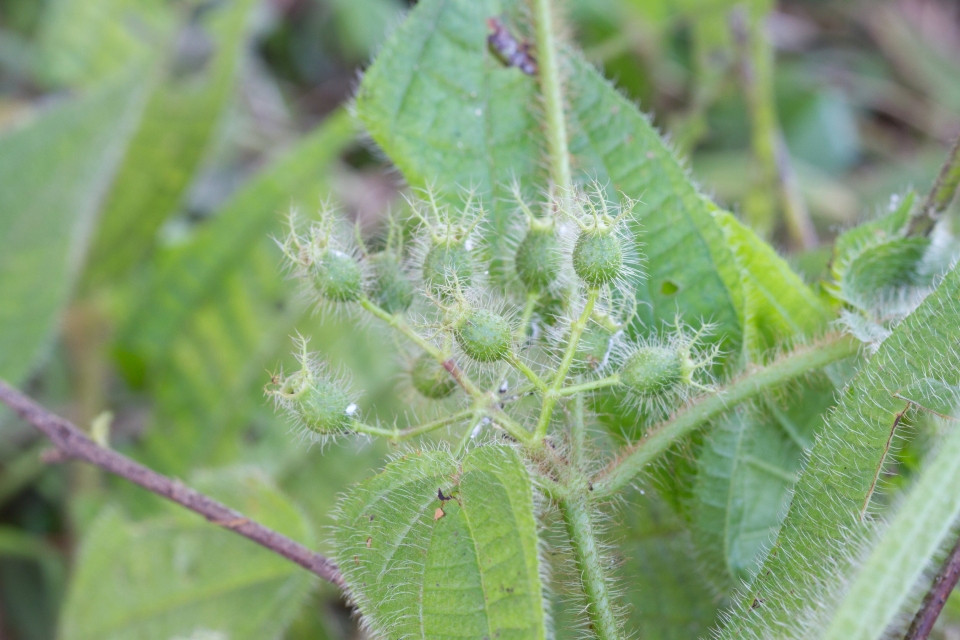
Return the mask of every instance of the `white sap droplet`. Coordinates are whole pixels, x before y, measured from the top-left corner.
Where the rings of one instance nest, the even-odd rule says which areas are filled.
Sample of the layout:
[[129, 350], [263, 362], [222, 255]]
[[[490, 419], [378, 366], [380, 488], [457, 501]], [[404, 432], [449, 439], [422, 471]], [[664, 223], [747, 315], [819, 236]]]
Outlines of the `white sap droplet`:
[[469, 239], [465, 242], [465, 248], [469, 251], [473, 250], [474, 246], [474, 244], [473, 240]]
[[482, 109], [478, 108], [475, 111], [475, 115], [479, 117], [480, 116], [482, 116]]
[[357, 404], [351, 403], [346, 407], [345, 412], [348, 416], [352, 416], [356, 414], [358, 410]]

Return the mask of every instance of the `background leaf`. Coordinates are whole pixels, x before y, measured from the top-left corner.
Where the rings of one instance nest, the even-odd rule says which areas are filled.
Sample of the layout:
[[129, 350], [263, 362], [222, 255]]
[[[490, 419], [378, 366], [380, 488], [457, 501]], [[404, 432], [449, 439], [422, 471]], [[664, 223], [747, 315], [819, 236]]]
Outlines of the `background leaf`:
[[139, 262], [152, 247], [156, 232], [168, 217], [177, 210], [208, 148], [222, 114], [231, 97], [247, 41], [248, 29], [255, 0], [229, 0], [195, 13], [181, 28], [169, 57], [154, 73], [155, 87], [146, 107], [141, 125], [133, 139], [108, 197], [91, 251], [90, 265], [86, 277], [89, 285], [112, 279]]
[[[546, 636], [532, 488], [526, 469], [518, 454], [509, 447], [490, 445], [471, 450], [459, 464], [448, 452], [413, 452], [388, 465], [382, 473], [354, 488], [344, 499], [335, 535], [338, 563], [365, 620], [377, 633], [389, 638], [447, 636], [505, 638], [542, 638]], [[440, 502], [437, 491], [454, 498]]]
[[[275, 638], [292, 619], [314, 580], [300, 567], [227, 530], [214, 527], [200, 517], [170, 505], [167, 516], [133, 523], [115, 509], [107, 508], [90, 527], [81, 547], [62, 620], [61, 637], [65, 640], [167, 640], [178, 637], [187, 638], [202, 630], [231, 640]], [[284, 497], [255, 473], [238, 471], [200, 478], [198, 488], [217, 496], [246, 515], [309, 546], [314, 543], [311, 528], [300, 512]]]
[[34, 366], [38, 353], [52, 334], [86, 252], [99, 203], [121, 157], [142, 106], [143, 83], [128, 74], [77, 100], [51, 110], [26, 126], [0, 139], [0, 300], [0, 377], [18, 385]]
[[133, 313], [121, 340], [122, 354], [132, 379], [146, 377], [158, 400], [157, 423], [161, 428], [152, 431], [145, 448], [152, 463], [170, 473], [183, 473], [197, 465], [234, 460], [243, 440], [236, 433], [264, 403], [261, 390], [268, 369], [275, 367], [279, 351], [285, 348], [296, 323], [305, 315], [306, 307], [280, 272], [280, 252], [270, 234], [280, 234], [284, 210], [295, 205], [311, 211], [328, 194], [330, 173], [340, 153], [355, 137], [353, 126], [345, 112], [333, 115], [311, 135], [277, 159], [226, 203], [216, 219], [199, 231], [189, 243], [158, 255], [156, 268], [137, 310]]

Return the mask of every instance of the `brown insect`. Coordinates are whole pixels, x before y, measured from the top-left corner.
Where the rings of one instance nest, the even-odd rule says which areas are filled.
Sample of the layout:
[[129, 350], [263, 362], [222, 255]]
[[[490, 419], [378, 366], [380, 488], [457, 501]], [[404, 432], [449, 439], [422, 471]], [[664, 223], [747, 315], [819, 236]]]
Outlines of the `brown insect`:
[[490, 31], [487, 40], [490, 48], [504, 64], [517, 68], [527, 75], [535, 75], [537, 71], [536, 59], [531, 55], [529, 42], [519, 42], [500, 20], [494, 16], [487, 20], [487, 24]]

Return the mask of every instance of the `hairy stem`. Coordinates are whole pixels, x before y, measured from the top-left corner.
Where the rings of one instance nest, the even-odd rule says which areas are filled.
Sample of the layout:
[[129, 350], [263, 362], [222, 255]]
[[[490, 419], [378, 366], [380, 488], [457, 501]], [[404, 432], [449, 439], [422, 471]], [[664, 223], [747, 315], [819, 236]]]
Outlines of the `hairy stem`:
[[364, 296], [359, 299], [360, 306], [376, 317], [382, 320], [408, 338], [447, 369], [453, 378], [472, 398], [477, 399], [483, 396], [483, 392], [471, 381], [452, 359], [447, 358], [441, 350], [418, 334], [402, 317], [389, 313]]
[[556, 404], [560, 397], [560, 391], [575, 357], [580, 338], [590, 319], [599, 293], [598, 289], [591, 289], [588, 293], [584, 308], [581, 314], [571, 327], [568, 344], [562, 360], [551, 383], [551, 387], [544, 396], [543, 403], [534, 436], [534, 442], [542, 441], [546, 434]]
[[801, 348], [767, 366], [748, 373], [716, 392], [705, 396], [680, 411], [669, 420], [647, 431], [642, 439], [627, 449], [625, 453], [611, 463], [593, 482], [594, 492], [601, 497], [608, 496], [624, 488], [654, 460], [680, 439], [688, 435], [707, 422], [739, 404], [755, 397], [767, 390], [857, 353], [860, 345], [856, 340], [846, 336], [835, 336], [814, 346]]
[[587, 612], [594, 632], [600, 640], [615, 640], [620, 637], [619, 629], [614, 612], [610, 587], [610, 578], [607, 573], [599, 546], [590, 508], [582, 494], [569, 496], [560, 502], [560, 508], [573, 549], [577, 568], [587, 602]]
[[574, 395], [578, 394], [582, 392], [590, 391], [613, 386], [617, 386], [621, 383], [619, 374], [615, 374], [607, 377], [561, 388], [557, 393], [562, 397]]
[[951, 203], [960, 184], [960, 136], [958, 136], [923, 205], [910, 220], [907, 231], [907, 235], [928, 235], [933, 228], [936, 222]]
[[360, 422], [355, 422], [350, 426], [355, 432], [376, 436], [385, 437], [395, 441], [402, 441], [443, 427], [472, 416], [476, 413], [477, 408], [470, 408], [435, 420], [403, 429], [388, 429]]
[[532, 4], [535, 27], [536, 50], [540, 84], [545, 110], [548, 152], [551, 179], [561, 198], [569, 197], [572, 186], [572, 178], [564, 106], [562, 81], [557, 46], [557, 17], [551, 0], [532, 0]]
[[245, 517], [240, 513], [207, 496], [150, 469], [117, 452], [98, 445], [73, 424], [48, 411], [0, 379], [0, 400], [50, 439], [62, 457], [87, 462], [131, 481], [150, 491], [201, 515], [212, 523], [235, 532], [264, 547], [288, 559], [327, 581], [343, 587], [343, 578], [334, 562], [285, 536]]
[[582, 395], [575, 395], [570, 403], [571, 433], [571, 450], [572, 464], [577, 473], [582, 471], [585, 457], [586, 439], [586, 431], [584, 415], [584, 401]]
[[524, 363], [520, 359], [515, 353], [510, 353], [507, 360], [528, 379], [534, 386], [538, 390], [542, 392], [547, 391], [547, 385], [536, 372], [531, 369]]

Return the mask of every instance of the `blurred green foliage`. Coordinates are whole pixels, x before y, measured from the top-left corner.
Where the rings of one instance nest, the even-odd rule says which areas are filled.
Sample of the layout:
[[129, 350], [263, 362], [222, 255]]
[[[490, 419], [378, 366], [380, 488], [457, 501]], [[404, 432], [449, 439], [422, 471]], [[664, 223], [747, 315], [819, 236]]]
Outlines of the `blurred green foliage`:
[[[335, 494], [382, 466], [385, 446], [336, 444], [325, 450], [291, 445], [287, 425], [266, 406], [260, 388], [287, 355], [294, 332], [315, 336], [312, 346], [352, 373], [364, 407], [388, 421], [414, 411], [396, 381], [403, 357], [383, 331], [353, 328], [347, 318], [315, 318], [279, 270], [280, 253], [272, 240], [291, 206], [309, 214], [324, 198], [340, 202], [371, 236], [388, 206], [402, 206], [387, 162], [362, 141], [347, 111], [358, 77], [409, 7], [399, 0], [0, 0], [0, 374], [85, 427], [104, 410], [112, 411], [111, 444], [162, 471], [201, 485], [292, 536], [326, 548]], [[886, 206], [890, 194], [926, 188], [960, 122], [960, 18], [948, 0], [855, 1], [575, 0], [566, 3], [571, 37], [585, 50], [573, 73], [574, 149], [589, 171], [657, 207], [667, 202], [689, 213], [674, 225], [643, 221], [653, 265], [642, 313], [647, 324], [673, 316], [678, 307], [733, 329], [742, 339], [725, 347], [749, 358], [795, 332], [817, 327], [827, 318], [816, 286], [784, 302], [767, 285], [795, 275], [739, 221], [717, 210], [686, 186], [686, 172], [664, 153], [653, 128], [668, 134], [701, 189], [757, 226], [812, 284], [828, 272], [829, 244], [840, 230]], [[338, 595], [280, 560], [93, 469], [42, 465], [37, 435], [0, 408], [0, 637], [21, 640], [63, 638], [353, 638], [358, 631]], [[657, 496], [632, 494], [610, 531], [620, 539], [630, 622], [646, 639], [706, 636], [733, 584], [754, 572], [763, 537], [778, 527], [803, 453], [837, 383], [818, 378], [788, 392], [803, 400], [753, 408], [672, 454], [678, 463], [658, 474]], [[541, 180], [539, 125], [529, 109], [509, 109], [536, 100], [534, 80], [510, 69], [487, 79], [488, 94], [461, 103], [443, 94], [445, 83], [402, 96], [408, 111], [371, 133], [389, 154], [414, 159], [399, 167], [414, 184], [438, 166], [462, 168], [462, 178], [496, 194], [507, 179]], [[781, 135], [791, 159], [799, 196], [822, 246], [800, 248], [784, 213], [791, 206], [768, 180], [770, 140]], [[464, 147], [431, 150], [451, 141], [451, 132], [422, 126], [425, 111], [466, 112], [456, 130]], [[624, 109], [615, 119], [598, 118], [623, 104], [585, 61], [595, 62], [652, 119], [649, 123]], [[650, 178], [609, 156], [626, 136], [660, 174]], [[463, 59], [437, 69], [449, 82], [484, 69]], [[481, 152], [491, 142], [521, 162], [490, 167]], [[357, 109], [363, 117], [400, 97], [360, 95]], [[769, 77], [757, 87], [743, 85], [744, 60]], [[737, 269], [720, 274], [711, 255], [735, 252]], [[749, 35], [746, 58], [731, 21], [740, 10]], [[907, 445], [898, 463], [906, 475], [921, 455]], [[476, 101], [492, 109], [492, 130], [472, 115]], [[778, 316], [780, 322], [751, 324], [750, 313]], [[556, 616], [562, 620], [564, 589], [558, 576]], [[479, 1], [475, 36], [485, 29]]]

